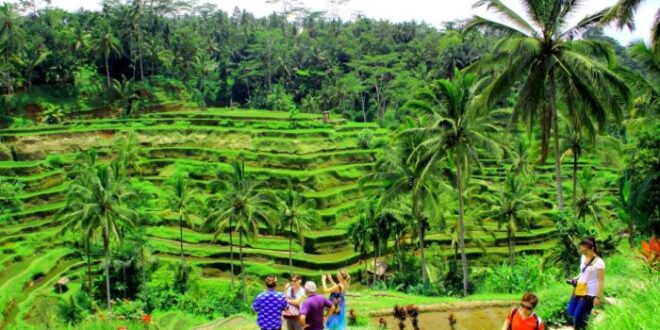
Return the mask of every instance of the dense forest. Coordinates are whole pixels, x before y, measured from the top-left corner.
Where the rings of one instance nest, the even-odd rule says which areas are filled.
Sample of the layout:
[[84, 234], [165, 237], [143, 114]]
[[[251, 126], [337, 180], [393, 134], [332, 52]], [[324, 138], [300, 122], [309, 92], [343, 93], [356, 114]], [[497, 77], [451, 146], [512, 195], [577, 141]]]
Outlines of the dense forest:
[[266, 275], [315, 277], [340, 267], [354, 276], [359, 292], [351, 306], [360, 314], [356, 329], [372, 329], [375, 310], [409, 302], [422, 305], [462, 298], [481, 300], [516, 300], [523, 291], [539, 291], [544, 304], [539, 311], [551, 326], [567, 324], [564, 281], [579, 263], [578, 242], [585, 237], [595, 237], [608, 261], [608, 321], [596, 323], [593, 329], [639, 329], [639, 319], [660, 305], [656, 298], [634, 312], [628, 312], [645, 294], [627, 290], [634, 281], [651, 295], [658, 294], [660, 203], [660, 8], [647, 40], [623, 45], [603, 32], [607, 26], [634, 30], [634, 13], [642, 1], [624, 1], [575, 21], [581, 1], [520, 0], [526, 12], [520, 15], [498, 0], [477, 0], [474, 5], [500, 17], [497, 21], [478, 16], [444, 23], [438, 27], [414, 20], [398, 23], [358, 15], [343, 21], [336, 12], [351, 1], [329, 0], [327, 11], [311, 11], [302, 0], [267, 0], [282, 8], [263, 18], [237, 8], [231, 13], [194, 1], [102, 0], [101, 10], [66, 11], [49, 6], [49, 1], [23, 0], [0, 7], [0, 280], [0, 329], [54, 327], [102, 328], [104, 322], [131, 320], [136, 329], [153, 318], [160, 328], [186, 328], [238, 314], [252, 321], [250, 302]]

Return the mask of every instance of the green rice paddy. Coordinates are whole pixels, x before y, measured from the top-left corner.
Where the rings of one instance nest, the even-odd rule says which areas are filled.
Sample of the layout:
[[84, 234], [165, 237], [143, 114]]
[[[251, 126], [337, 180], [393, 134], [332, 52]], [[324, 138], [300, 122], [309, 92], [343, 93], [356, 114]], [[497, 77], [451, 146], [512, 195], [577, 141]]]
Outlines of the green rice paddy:
[[[359, 186], [358, 180], [372, 171], [379, 148], [361, 149], [357, 142], [357, 136], [367, 129], [377, 139], [388, 139], [388, 133], [374, 124], [351, 123], [334, 116], [325, 123], [319, 115], [301, 114], [293, 124], [288, 113], [256, 110], [209, 109], [205, 111], [175, 111], [148, 113], [136, 118], [122, 119], [75, 119], [60, 125], [4, 130], [0, 131], [0, 135], [17, 146], [18, 161], [0, 161], [0, 177], [23, 184], [23, 191], [18, 197], [24, 204], [22, 210], [2, 216], [0, 223], [0, 305], [6, 308], [0, 315], [0, 325], [19, 324], [28, 317], [37, 297], [53, 294], [53, 282], [62, 277], [79, 278], [80, 263], [66, 258], [75, 252], [69, 247], [72, 235], [63, 235], [54, 215], [62, 206], [69, 185], [65, 174], [73, 165], [75, 152], [93, 147], [98, 148], [101, 161], [106, 160], [115, 134], [131, 129], [137, 133], [142, 158], [137, 175], [159, 187], [178, 169], [187, 170], [199, 188], [206, 188], [209, 181], [230, 174], [230, 162], [243, 158], [246, 163], [246, 171], [270, 190], [283, 189], [288, 181], [305, 187], [304, 196], [315, 201], [323, 224], [304, 234], [304, 240], [293, 239], [293, 272], [313, 276], [342, 267], [356, 274], [364, 265], [348, 239], [347, 226], [355, 220], [361, 203], [377, 185]], [[229, 234], [224, 233], [214, 237], [195, 224], [184, 229], [184, 254], [188, 262], [201, 268], [206, 279], [222, 279], [230, 265]], [[246, 272], [251, 275], [288, 274], [289, 238], [263, 230], [259, 238], [244, 245]], [[153, 210], [154, 221], [147, 226], [145, 233], [154, 256], [163, 261], [179, 260], [178, 221], [161, 215], [163, 210]], [[474, 259], [484, 257], [505, 259], [508, 253], [505, 233], [492, 223], [486, 223], [492, 234], [469, 228], [467, 254]], [[545, 218], [532, 231], [516, 233], [517, 252], [541, 253], [552, 247], [556, 239], [554, 230]], [[497, 162], [486, 160], [484, 170], [474, 176], [487, 182], [497, 181], [502, 173]], [[426, 235], [426, 243], [450, 247], [453, 236], [449, 233], [433, 230]], [[542, 166], [537, 169], [542, 182], [551, 183], [553, 167]], [[551, 184], [540, 184], [537, 189], [550, 195], [555, 191]], [[165, 328], [173, 328], [165, 315], [161, 320]], [[446, 248], [441, 252], [452, 256], [454, 249]], [[570, 173], [571, 164], [565, 163], [565, 172]], [[578, 165], [595, 165], [586, 160]], [[566, 186], [570, 189], [570, 177], [566, 177]], [[615, 170], [602, 167], [599, 171]], [[235, 267], [241, 266], [234, 258]]]

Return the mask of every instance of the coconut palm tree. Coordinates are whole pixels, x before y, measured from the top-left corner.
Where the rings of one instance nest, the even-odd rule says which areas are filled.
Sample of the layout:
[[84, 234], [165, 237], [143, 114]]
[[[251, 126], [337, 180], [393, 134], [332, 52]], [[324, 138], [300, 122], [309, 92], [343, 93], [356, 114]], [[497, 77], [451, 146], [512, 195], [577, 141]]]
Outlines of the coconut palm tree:
[[199, 205], [199, 201], [196, 197], [198, 192], [190, 185], [190, 180], [187, 173], [176, 173], [167, 183], [165, 192], [166, 196], [166, 201], [169, 208], [168, 212], [172, 212], [178, 215], [180, 236], [180, 256], [182, 265], [185, 264], [183, 232], [184, 222], [190, 227], [194, 226], [195, 210], [197, 210]]
[[290, 274], [293, 274], [293, 263], [292, 259], [293, 251], [293, 240], [294, 236], [298, 236], [300, 243], [304, 244], [304, 232], [318, 225], [320, 219], [318, 213], [312, 200], [306, 200], [301, 192], [293, 188], [292, 184], [289, 182], [286, 190], [279, 192], [275, 194], [275, 208], [278, 212], [280, 231], [288, 230], [289, 240], [289, 266]]
[[122, 80], [112, 79], [110, 91], [107, 95], [107, 99], [106, 101], [111, 109], [118, 112], [125, 117], [133, 114], [134, 107], [134, 103], [139, 97], [135, 90], [134, 84], [132, 79], [127, 80], [123, 75]]
[[500, 132], [500, 128], [496, 125], [498, 116], [506, 115], [508, 111], [502, 110], [488, 112], [478, 106], [475, 96], [478, 89], [481, 84], [473, 74], [464, 74], [457, 71], [453, 80], [439, 80], [433, 83], [426, 89], [418, 93], [412, 101], [408, 103], [408, 107], [422, 113], [426, 119], [422, 127], [409, 129], [404, 133], [418, 136], [423, 140], [412, 154], [427, 160], [419, 182], [425, 182], [425, 176], [433, 172], [442, 161], [453, 164], [455, 170], [454, 179], [454, 187], [457, 193], [458, 209], [458, 230], [463, 272], [463, 293], [467, 296], [468, 286], [468, 268], [465, 250], [464, 229], [464, 189], [471, 172], [471, 167], [479, 164], [479, 154], [486, 153], [498, 158], [502, 155], [500, 145], [490, 137]]
[[[375, 211], [377, 200], [373, 199], [361, 205], [362, 212], [359, 213], [358, 220], [349, 226], [348, 231], [350, 234], [350, 239], [353, 244], [355, 251], [359, 251], [361, 258], [365, 264], [365, 277], [367, 281], [367, 285], [369, 285], [369, 277], [366, 264], [367, 254], [371, 244], [371, 247], [375, 254], [377, 250], [378, 239], [378, 228], [375, 221]], [[374, 255], [374, 272], [376, 272], [376, 258]]]
[[413, 151], [418, 143], [415, 136], [402, 134], [398, 137], [398, 141], [396, 146], [383, 152], [377, 161], [374, 172], [360, 179], [359, 184], [363, 186], [367, 184], [376, 184], [383, 185], [383, 192], [377, 202], [379, 208], [385, 208], [393, 202], [400, 198], [410, 198], [411, 215], [417, 226], [417, 230], [422, 278], [424, 285], [428, 285], [428, 275], [426, 267], [425, 248], [424, 238], [420, 236], [424, 234], [422, 214], [425, 206], [435, 193], [432, 180], [433, 173], [428, 173], [423, 178], [423, 173], [427, 167], [425, 161], [416, 155], [412, 155]]
[[605, 193], [598, 191], [596, 186], [597, 184], [595, 177], [590, 166], [584, 167], [578, 178], [578, 187], [576, 204], [575, 209], [575, 214], [577, 219], [584, 220], [589, 215], [597, 225], [603, 225], [601, 214], [606, 214], [607, 210], [600, 204], [605, 198]]
[[561, 116], [562, 122], [569, 122], [562, 125], [563, 131], [563, 137], [560, 141], [560, 150], [562, 150], [561, 161], [566, 157], [572, 157], [572, 204], [574, 209], [577, 205], [578, 171], [579, 158], [586, 152], [598, 155], [603, 159], [610, 158], [616, 160], [618, 155], [620, 155], [622, 150], [622, 143], [617, 139], [608, 135], [598, 135], [589, 129], [581, 129], [579, 121], [572, 120], [566, 116]]
[[19, 18], [18, 14], [11, 3], [6, 3], [2, 6], [0, 6], [0, 53], [4, 57], [5, 62], [9, 62], [10, 58], [17, 53], [24, 41], [23, 39], [24, 35], [23, 31], [19, 24]]
[[121, 51], [121, 44], [119, 39], [114, 36], [111, 32], [107, 31], [101, 31], [97, 33], [96, 37], [93, 41], [93, 48], [94, 52], [103, 58], [105, 66], [107, 85], [108, 89], [112, 88], [112, 82], [110, 76], [109, 62], [109, 58], [113, 55], [120, 55]]
[[498, 66], [505, 68], [493, 80], [482, 96], [482, 106], [491, 107], [508, 95], [515, 85], [519, 89], [511, 121], [523, 120], [531, 130], [536, 121], [540, 121], [541, 135], [541, 162], [545, 161], [548, 154], [551, 131], [554, 132], [555, 183], [557, 192], [557, 202], [559, 209], [564, 210], [560, 156], [557, 105], [560, 101], [568, 106], [570, 115], [589, 121], [589, 125], [604, 129], [610, 118], [621, 119], [622, 106], [631, 98], [628, 86], [614, 71], [616, 64], [615, 57], [610, 45], [600, 41], [578, 39], [583, 31], [597, 23], [603, 14], [598, 13], [585, 18], [572, 27], [567, 24], [575, 13], [581, 1], [547, 0], [519, 0], [529, 19], [524, 18], [499, 0], [481, 0], [476, 2], [475, 7], [483, 6], [501, 16], [502, 23], [478, 16], [474, 17], [468, 25], [467, 29], [479, 28], [504, 37], [494, 47], [493, 54], [479, 63], [473, 68], [494, 67]]
[[141, 171], [140, 163], [142, 160], [142, 151], [139, 144], [139, 140], [135, 131], [129, 130], [121, 133], [116, 137], [113, 144], [115, 149], [117, 160], [121, 162], [124, 169], [126, 169], [126, 173], [129, 178], [135, 173]]
[[[602, 13], [601, 24], [608, 24], [614, 22], [617, 28], [622, 29], [626, 27], [631, 31], [635, 29], [634, 15], [641, 4], [645, 2], [645, 0], [619, 0], [614, 5], [604, 10]], [[651, 36], [652, 46], [657, 57], [660, 53], [660, 10], [659, 8], [655, 15], [655, 20], [652, 27]]]
[[635, 224], [645, 217], [641, 208], [647, 193], [652, 186], [654, 176], [650, 175], [645, 179], [640, 182], [636, 182], [631, 176], [629, 171], [625, 171], [624, 176], [619, 179], [619, 187], [616, 198], [612, 199], [618, 218], [624, 222], [628, 228], [629, 242], [633, 247]]
[[110, 245], [113, 239], [121, 241], [124, 231], [133, 229], [135, 218], [135, 212], [125, 206], [125, 202], [132, 194], [126, 181], [118, 175], [116, 170], [112, 166], [105, 164], [96, 165], [81, 173], [69, 188], [66, 198], [66, 204], [60, 212], [59, 218], [64, 224], [64, 228], [78, 228], [89, 237], [94, 237], [99, 231], [103, 241], [107, 309], [111, 311], [110, 270]]
[[214, 231], [214, 240], [228, 228], [230, 231], [230, 255], [232, 265], [233, 263], [233, 248], [232, 231], [238, 232], [239, 236], [239, 258], [241, 265], [242, 296], [244, 301], [247, 301], [245, 275], [245, 269], [243, 255], [243, 239], [252, 240], [256, 239], [258, 232], [259, 226], [263, 224], [269, 224], [270, 218], [267, 210], [273, 206], [269, 204], [269, 197], [264, 193], [258, 191], [259, 184], [251, 180], [246, 176], [244, 163], [236, 162], [232, 164], [233, 171], [227, 189], [226, 193], [219, 202], [218, 208], [211, 212], [205, 223], [205, 227]]
[[514, 141], [512, 146], [508, 146], [505, 148], [511, 161], [511, 165], [506, 171], [513, 174], [522, 176], [524, 178], [531, 179], [535, 178], [533, 157], [530, 148], [531, 143], [523, 137], [520, 137]]
[[533, 183], [523, 180], [510, 172], [492, 193], [482, 194], [490, 208], [484, 214], [484, 215], [497, 221], [499, 228], [503, 227], [506, 229], [510, 261], [512, 268], [515, 262], [515, 253], [514, 240], [516, 232], [522, 229], [530, 229], [532, 222], [540, 216], [532, 210], [541, 206], [541, 201], [537, 196], [532, 193]]
[[[353, 223], [349, 226], [348, 231], [350, 234], [350, 240], [354, 246], [354, 250], [360, 254], [360, 259], [366, 264], [366, 259], [369, 248], [369, 240], [372, 235], [371, 232], [373, 230], [373, 226], [371, 225], [371, 221], [365, 214], [361, 212], [359, 216], [357, 221]], [[367, 281], [367, 285], [369, 285], [369, 281], [368, 274], [366, 274], [366, 265], [365, 267], [365, 277]]]

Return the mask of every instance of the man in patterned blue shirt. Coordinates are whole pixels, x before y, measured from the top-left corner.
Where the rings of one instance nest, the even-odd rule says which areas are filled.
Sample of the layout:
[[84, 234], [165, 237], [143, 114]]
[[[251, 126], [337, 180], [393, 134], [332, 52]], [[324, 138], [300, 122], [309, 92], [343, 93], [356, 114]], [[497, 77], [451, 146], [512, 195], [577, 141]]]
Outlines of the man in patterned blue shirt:
[[257, 314], [257, 324], [261, 330], [281, 330], [282, 324], [282, 311], [289, 306], [285, 297], [282, 293], [275, 291], [277, 284], [277, 280], [275, 276], [267, 276], [266, 283], [267, 290], [259, 294], [255, 299], [253, 305], [253, 309]]

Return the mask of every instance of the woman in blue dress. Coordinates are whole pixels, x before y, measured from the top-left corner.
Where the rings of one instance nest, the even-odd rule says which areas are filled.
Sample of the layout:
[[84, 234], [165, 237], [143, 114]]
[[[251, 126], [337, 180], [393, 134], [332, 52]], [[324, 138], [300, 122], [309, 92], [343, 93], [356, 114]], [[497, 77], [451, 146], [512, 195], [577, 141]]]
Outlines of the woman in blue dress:
[[[346, 330], [346, 292], [350, 284], [350, 276], [346, 270], [340, 270], [337, 275], [338, 283], [336, 283], [330, 274], [322, 276], [322, 284], [325, 292], [330, 294], [330, 301], [332, 301], [335, 306], [335, 312], [328, 317], [326, 325], [327, 329], [332, 330]], [[331, 286], [328, 287], [327, 282], [328, 280]]]

